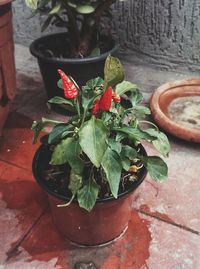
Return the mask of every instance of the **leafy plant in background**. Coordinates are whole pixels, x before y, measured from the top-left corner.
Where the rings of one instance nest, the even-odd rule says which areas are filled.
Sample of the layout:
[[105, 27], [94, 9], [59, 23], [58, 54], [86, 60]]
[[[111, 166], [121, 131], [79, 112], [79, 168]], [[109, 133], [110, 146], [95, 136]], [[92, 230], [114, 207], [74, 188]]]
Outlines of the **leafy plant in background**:
[[[71, 51], [71, 56], [76, 57], [84, 57], [90, 55], [97, 55], [101, 53], [98, 47], [98, 43], [99, 37], [101, 30], [101, 19], [105, 14], [109, 12], [110, 6], [118, 0], [25, 0], [27, 6], [33, 10], [33, 14], [39, 13], [42, 15], [46, 15], [47, 17], [42, 27], [43, 32], [48, 26], [50, 24], [66, 28], [70, 39]], [[92, 46], [95, 42], [96, 46]]]
[[[104, 74], [104, 79], [99, 78], [90, 79], [81, 91], [77, 84], [61, 70], [58, 71], [62, 79], [58, 82], [59, 87], [63, 89], [65, 98], [59, 97], [55, 97], [48, 101], [51, 104], [57, 104], [70, 106], [77, 112], [67, 123], [44, 119], [33, 123], [32, 129], [34, 130], [34, 143], [37, 140], [39, 133], [45, 126], [50, 124], [54, 126], [51, 132], [48, 136], [48, 145], [53, 147], [53, 151], [50, 164], [54, 166], [65, 164], [70, 165], [70, 175], [68, 180], [68, 188], [71, 192], [71, 201], [64, 206], [68, 205], [75, 197], [78, 201], [79, 205], [89, 211], [92, 209], [102, 190], [102, 186], [106, 187], [106, 195], [118, 197], [119, 187], [125, 176], [128, 181], [137, 180], [137, 174], [143, 165], [146, 167], [151, 177], [157, 181], [163, 181], [167, 179], [167, 173], [168, 169], [166, 164], [159, 156], [143, 156], [138, 149], [138, 145], [144, 140], [150, 142], [163, 155], [167, 157], [170, 147], [167, 137], [152, 123], [143, 119], [150, 114], [149, 109], [141, 104], [143, 98], [141, 93], [135, 84], [124, 80], [124, 72], [120, 61], [116, 58], [110, 56], [106, 59]], [[121, 99], [122, 95], [126, 100], [125, 104]], [[151, 128], [147, 128], [150, 124]]]

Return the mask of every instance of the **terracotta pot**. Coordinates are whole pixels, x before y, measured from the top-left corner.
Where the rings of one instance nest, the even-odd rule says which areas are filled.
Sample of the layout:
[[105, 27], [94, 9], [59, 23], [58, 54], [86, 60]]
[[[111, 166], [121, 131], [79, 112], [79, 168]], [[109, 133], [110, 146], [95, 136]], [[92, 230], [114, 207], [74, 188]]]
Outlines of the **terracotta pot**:
[[63, 208], [58, 208], [57, 205], [63, 203], [63, 201], [49, 195], [48, 195], [53, 217], [54, 222], [59, 232], [65, 237], [73, 242], [83, 245], [97, 245], [109, 242], [119, 236], [127, 227], [130, 219], [132, 195], [130, 194], [115, 200], [107, 202], [97, 203], [91, 212], [87, 212], [86, 210], [80, 208], [77, 203], [72, 203], [69, 207]]
[[8, 114], [11, 103], [16, 93], [16, 76], [14, 56], [13, 32], [12, 27], [12, 16], [11, 5], [10, 1], [4, 1], [0, 3], [0, 135]]
[[[200, 129], [195, 128], [195, 124], [191, 124], [188, 126], [176, 121], [172, 118], [176, 115], [170, 115], [170, 107], [173, 102], [178, 100], [183, 100], [184, 103], [184, 97], [192, 97], [196, 98], [200, 96], [200, 78], [194, 78], [192, 79], [186, 79], [178, 81], [174, 81], [164, 84], [157, 88], [152, 96], [150, 103], [151, 112], [156, 123], [167, 132], [179, 138], [190, 141], [195, 142], [200, 142]], [[178, 113], [184, 115], [184, 110]], [[186, 118], [184, 122], [188, 124], [188, 119]], [[186, 109], [189, 105], [185, 105]], [[181, 101], [179, 105], [180, 108]]]
[[[47, 181], [42, 176], [42, 170], [45, 167], [44, 162], [49, 162], [51, 156], [47, 156], [49, 151], [46, 146], [42, 145], [36, 153], [33, 162], [33, 173], [37, 182], [47, 192], [55, 225], [60, 233], [66, 238], [78, 244], [90, 246], [98, 245], [106, 243], [118, 237], [126, 228], [130, 219], [132, 198], [134, 190], [141, 184], [145, 177], [147, 172], [145, 168], [141, 169], [137, 180], [132, 183], [130, 188], [119, 194], [117, 199], [110, 197], [102, 199], [98, 199], [97, 202], [91, 212], [88, 212], [84, 209], [80, 208], [76, 200], [73, 201], [69, 207], [59, 208], [56, 206], [70, 200], [70, 197], [66, 197], [56, 192], [47, 185]], [[141, 154], [146, 155], [146, 152], [141, 145]]]

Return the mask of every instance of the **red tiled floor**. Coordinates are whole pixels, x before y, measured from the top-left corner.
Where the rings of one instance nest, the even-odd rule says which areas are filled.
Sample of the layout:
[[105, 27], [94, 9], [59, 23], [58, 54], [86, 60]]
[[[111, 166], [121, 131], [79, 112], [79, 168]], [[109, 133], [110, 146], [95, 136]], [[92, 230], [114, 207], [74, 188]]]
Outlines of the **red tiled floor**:
[[3, 131], [3, 135], [0, 139], [0, 160], [13, 164], [26, 169], [31, 170], [32, 159], [35, 151], [36, 151], [37, 147], [32, 145], [32, 141], [33, 131], [31, 130], [32, 120], [18, 113], [14, 112], [10, 114], [10, 115], [6, 124], [6, 129], [5, 127]]
[[12, 253], [14, 249], [26, 235], [47, 207], [47, 200], [45, 195], [37, 185], [33, 179], [31, 169], [31, 160], [33, 156], [33, 150], [30, 150], [29, 159], [24, 157], [23, 152], [19, 151], [20, 141], [30, 141], [31, 137], [30, 132], [26, 129], [30, 122], [30, 120], [18, 114], [12, 114], [9, 118], [7, 124], [3, 133], [4, 137], [0, 141], [0, 220], [0, 264], [4, 262]]

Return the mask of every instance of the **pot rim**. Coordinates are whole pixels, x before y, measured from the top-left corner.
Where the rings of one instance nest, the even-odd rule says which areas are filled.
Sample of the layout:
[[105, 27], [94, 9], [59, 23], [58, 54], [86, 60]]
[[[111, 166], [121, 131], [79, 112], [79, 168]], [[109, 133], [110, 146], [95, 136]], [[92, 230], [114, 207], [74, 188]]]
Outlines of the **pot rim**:
[[108, 55], [112, 54], [117, 50], [118, 46], [119, 45], [116, 45], [113, 39], [111, 39], [113, 43], [113, 48], [106, 52], [101, 54], [98, 56], [82, 58], [65, 58], [59, 59], [61, 58], [51, 57], [45, 56], [37, 50], [37, 46], [42, 42], [47, 39], [56, 38], [56, 36], [60, 36], [65, 35], [68, 33], [60, 32], [62, 33], [57, 33], [53, 34], [45, 35], [41, 37], [34, 40], [30, 45], [30, 53], [37, 58], [41, 60], [43, 60], [47, 62], [60, 63], [60, 62], [65, 63], [77, 64], [88, 63], [92, 63], [97, 61], [106, 59]]
[[[71, 197], [67, 197], [58, 193], [55, 192], [49, 188], [48, 187], [47, 185], [43, 183], [38, 172], [38, 164], [40, 160], [40, 155], [41, 157], [42, 151], [48, 147], [42, 144], [37, 150], [34, 156], [32, 163], [32, 170], [34, 177], [36, 181], [40, 186], [43, 190], [44, 190], [49, 194], [65, 202], [66, 202], [70, 201]], [[140, 171], [142, 172], [140, 172], [138, 180], [133, 182], [132, 187], [119, 194], [117, 199], [115, 197], [111, 196], [103, 198], [98, 198], [96, 202], [96, 203], [109, 202], [116, 200], [127, 195], [134, 191], [143, 181], [145, 178], [147, 174], [147, 170], [143, 165], [143, 167]], [[147, 153], [144, 147], [140, 144], [139, 146], [142, 152], [142, 155], [147, 156]], [[78, 203], [77, 199], [75, 197], [72, 202]]]

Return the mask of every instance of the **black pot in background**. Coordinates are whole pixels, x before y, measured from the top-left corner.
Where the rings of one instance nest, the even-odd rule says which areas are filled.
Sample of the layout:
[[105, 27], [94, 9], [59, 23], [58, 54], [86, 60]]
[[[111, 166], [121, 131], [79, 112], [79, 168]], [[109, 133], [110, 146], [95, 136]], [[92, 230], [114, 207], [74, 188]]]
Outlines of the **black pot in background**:
[[114, 41], [110, 40], [108, 41], [111, 45], [109, 51], [105, 52], [99, 56], [83, 58], [62, 58], [62, 59], [51, 56], [51, 51], [46, 50], [46, 55], [41, 52], [43, 48], [49, 46], [46, 44], [52, 44], [56, 47], [60, 48], [65, 41], [66, 43], [66, 33], [60, 33], [56, 34], [53, 34], [41, 37], [32, 42], [30, 46], [30, 50], [31, 54], [37, 58], [40, 69], [43, 79], [44, 85], [49, 99], [55, 96], [63, 96], [63, 92], [57, 87], [57, 82], [60, 78], [58, 74], [57, 69], [61, 69], [67, 74], [73, 77], [79, 86], [83, 86], [89, 79], [94, 78], [99, 76], [103, 78], [103, 73], [105, 60], [109, 54], [113, 54], [117, 48], [115, 45]]

